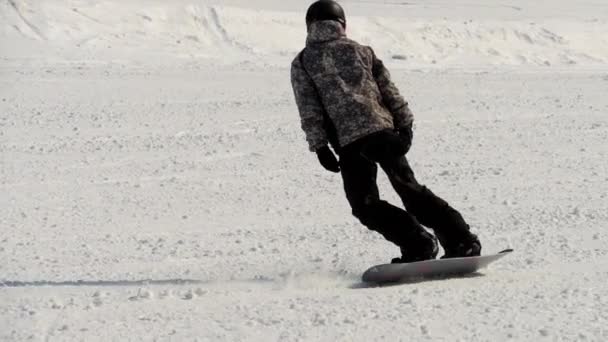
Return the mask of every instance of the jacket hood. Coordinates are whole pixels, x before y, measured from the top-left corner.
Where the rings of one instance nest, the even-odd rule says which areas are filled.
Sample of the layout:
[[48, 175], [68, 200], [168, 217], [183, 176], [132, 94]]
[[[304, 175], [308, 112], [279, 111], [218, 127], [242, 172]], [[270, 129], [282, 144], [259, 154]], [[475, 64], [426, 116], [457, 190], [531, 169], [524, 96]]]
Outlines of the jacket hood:
[[345, 29], [343, 27], [339, 22], [332, 20], [316, 21], [310, 25], [308, 34], [306, 42], [306, 45], [325, 42], [335, 40], [346, 37]]

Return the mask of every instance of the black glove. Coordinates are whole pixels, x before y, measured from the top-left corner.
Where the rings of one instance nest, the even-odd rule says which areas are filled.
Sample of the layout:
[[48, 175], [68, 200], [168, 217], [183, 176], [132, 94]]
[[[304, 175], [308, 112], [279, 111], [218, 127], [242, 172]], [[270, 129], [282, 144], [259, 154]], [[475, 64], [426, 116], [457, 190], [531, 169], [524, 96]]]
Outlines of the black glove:
[[410, 149], [412, 144], [413, 135], [413, 131], [411, 123], [410, 125], [404, 127], [398, 128], [398, 132], [399, 137], [401, 140], [406, 154]]
[[320, 163], [323, 167], [329, 171], [336, 173], [340, 172], [340, 167], [338, 161], [333, 153], [327, 145], [326, 146], [319, 148], [316, 152]]

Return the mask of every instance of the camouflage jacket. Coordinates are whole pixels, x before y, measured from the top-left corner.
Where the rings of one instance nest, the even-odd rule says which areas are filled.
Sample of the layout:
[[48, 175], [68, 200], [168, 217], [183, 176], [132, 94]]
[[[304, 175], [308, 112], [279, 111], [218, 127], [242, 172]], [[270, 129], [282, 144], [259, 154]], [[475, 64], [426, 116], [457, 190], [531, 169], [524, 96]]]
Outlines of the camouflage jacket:
[[319, 21], [310, 26], [305, 49], [295, 58], [291, 66], [291, 81], [301, 121], [301, 126], [304, 131], [311, 151], [315, 151], [329, 142], [337, 150], [367, 135], [386, 129], [397, 129], [413, 123], [413, 117], [407, 103], [399, 93], [382, 61], [376, 57], [372, 49], [347, 38], [341, 25], [335, 21]]

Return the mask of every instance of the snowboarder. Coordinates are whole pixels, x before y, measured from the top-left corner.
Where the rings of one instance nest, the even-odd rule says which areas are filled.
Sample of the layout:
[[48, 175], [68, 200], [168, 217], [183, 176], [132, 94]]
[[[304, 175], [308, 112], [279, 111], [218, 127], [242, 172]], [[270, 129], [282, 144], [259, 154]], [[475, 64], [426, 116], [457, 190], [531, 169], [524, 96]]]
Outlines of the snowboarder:
[[[413, 134], [413, 114], [391, 79], [388, 70], [370, 47], [361, 45], [346, 37], [346, 19], [344, 11], [337, 2], [330, 0], [320, 0], [310, 6], [306, 15], [307, 34], [306, 47], [297, 55], [291, 66], [291, 80], [303, 130], [311, 151], [316, 152], [320, 164], [327, 170], [341, 174], [346, 195], [354, 216], [369, 229], [382, 234], [384, 238], [400, 247], [402, 256], [392, 262], [410, 262], [436, 258], [438, 251], [437, 238], [445, 251], [444, 258], [480, 255], [481, 245], [476, 235], [472, 234], [461, 214], [423, 185], [419, 184], [405, 156], [411, 146]], [[387, 174], [391, 184], [402, 200], [406, 210], [400, 208], [380, 199], [376, 180], [378, 164]], [[339, 162], [328, 145], [332, 146], [339, 157]], [[428, 232], [422, 225], [432, 229], [436, 236]]]

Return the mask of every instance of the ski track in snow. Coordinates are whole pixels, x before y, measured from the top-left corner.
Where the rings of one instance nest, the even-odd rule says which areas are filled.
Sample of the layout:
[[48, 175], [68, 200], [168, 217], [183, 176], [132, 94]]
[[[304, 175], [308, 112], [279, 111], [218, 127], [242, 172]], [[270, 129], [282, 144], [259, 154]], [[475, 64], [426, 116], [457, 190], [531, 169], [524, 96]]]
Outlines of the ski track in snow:
[[[600, 33], [608, 15], [603, 5], [590, 2], [564, 3], [546, 10], [522, 0], [481, 5], [462, 1], [408, 2], [407, 6], [375, 1], [344, 1], [353, 8], [352, 34], [377, 42], [397, 84], [409, 100], [416, 117], [415, 138], [409, 157], [418, 178], [461, 211], [481, 238], [486, 254], [511, 247], [516, 251], [476, 276], [373, 288], [359, 280], [364, 269], [397, 256], [398, 249], [362, 227], [350, 214], [339, 176], [324, 171], [307, 149], [290, 89], [288, 62], [303, 41], [291, 42], [300, 33], [302, 3], [263, 0], [255, 10], [242, 0], [190, 2], [185, 0], [172, 5], [104, 2], [93, 5], [79, 1], [18, 2], [29, 10], [27, 19], [47, 37], [43, 42], [13, 35], [26, 27], [9, 7], [17, 2], [0, 3], [2, 52], [0, 73], [0, 341], [218, 340], [335, 341], [401, 340], [406, 341], [608, 341], [608, 232], [608, 148], [608, 76], [603, 37], [593, 46], [575, 47], [560, 33]], [[467, 66], [456, 67], [449, 61], [460, 38], [460, 14], [486, 20], [485, 24], [468, 23], [474, 41], [467, 47], [483, 52]], [[381, 196], [393, 203], [400, 203], [382, 172], [379, 177]], [[444, 26], [423, 25], [425, 18], [436, 11], [449, 17]], [[411, 30], [401, 31], [402, 10], [420, 21]], [[417, 56], [390, 47], [398, 40], [408, 41]], [[520, 44], [528, 44], [533, 53], [521, 60]], [[394, 19], [362, 17], [388, 12]], [[527, 30], [518, 15], [537, 24]], [[382, 26], [392, 31], [384, 38], [378, 32]], [[584, 16], [595, 17], [582, 25]], [[289, 11], [279, 20], [278, 11]]]
[[[37, 38], [42, 40], [46, 40], [46, 38], [42, 31], [27, 18], [26, 17], [18, 4], [18, 2], [14, 0], [7, 0], [8, 3], [14, 12], [19, 18], [23, 24], [24, 24], [35, 34]], [[16, 24], [15, 27], [18, 30], [20, 30], [18, 26]]]

